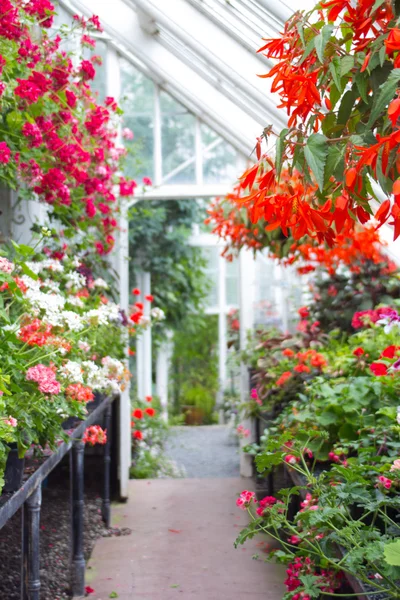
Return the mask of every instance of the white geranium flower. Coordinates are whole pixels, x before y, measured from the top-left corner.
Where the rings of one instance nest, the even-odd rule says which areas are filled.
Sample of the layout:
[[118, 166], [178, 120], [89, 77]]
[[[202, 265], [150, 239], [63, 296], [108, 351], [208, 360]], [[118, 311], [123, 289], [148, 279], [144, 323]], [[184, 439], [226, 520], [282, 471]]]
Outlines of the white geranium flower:
[[74, 296], [68, 296], [67, 299], [67, 304], [80, 308], [83, 308], [85, 305], [83, 301], [80, 297]]
[[84, 323], [82, 317], [76, 313], [72, 311], [63, 311], [61, 315], [64, 322], [71, 331], [81, 331], [84, 327]]
[[155, 307], [150, 311], [151, 318], [152, 317], [156, 320], [160, 321], [165, 319], [165, 315], [164, 311], [161, 308]]
[[80, 288], [84, 287], [86, 283], [86, 280], [84, 276], [79, 273], [75, 271], [66, 274], [67, 283], [66, 284], [66, 288], [69, 289], [73, 287]]
[[60, 377], [68, 380], [74, 383], [83, 383], [83, 375], [82, 368], [81, 364], [75, 361], [68, 360], [59, 370]]
[[109, 286], [105, 280], [101, 278], [97, 278], [94, 282], [94, 286], [98, 288], [104, 289], [108, 289]]

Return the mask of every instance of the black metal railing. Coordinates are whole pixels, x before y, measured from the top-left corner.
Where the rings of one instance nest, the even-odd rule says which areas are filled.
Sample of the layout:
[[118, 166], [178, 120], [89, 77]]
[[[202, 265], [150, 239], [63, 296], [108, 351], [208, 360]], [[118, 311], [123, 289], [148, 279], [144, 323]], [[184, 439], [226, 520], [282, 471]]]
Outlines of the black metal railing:
[[68, 453], [70, 453], [71, 520], [72, 535], [71, 589], [73, 596], [85, 596], [85, 560], [83, 547], [84, 521], [84, 451], [85, 445], [82, 439], [86, 428], [103, 418], [103, 425], [107, 432], [107, 442], [104, 447], [104, 477], [102, 497], [102, 518], [106, 527], [110, 525], [110, 492], [112, 425], [112, 412], [116, 413], [119, 396], [107, 396], [96, 403], [85, 421], [77, 421], [68, 442], [62, 443], [58, 449], [48, 457], [44, 461], [23, 483], [17, 491], [11, 494], [7, 493], [0, 496], [0, 530], [21, 507], [22, 528], [21, 577], [21, 600], [40, 600], [40, 519], [42, 492], [42, 483]]

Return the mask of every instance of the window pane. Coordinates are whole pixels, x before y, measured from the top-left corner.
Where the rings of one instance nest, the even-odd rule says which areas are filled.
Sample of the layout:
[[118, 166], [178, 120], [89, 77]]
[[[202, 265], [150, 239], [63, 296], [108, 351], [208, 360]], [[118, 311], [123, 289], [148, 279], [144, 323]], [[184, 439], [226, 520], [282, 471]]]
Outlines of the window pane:
[[210, 284], [210, 288], [206, 302], [206, 308], [218, 308], [218, 248], [214, 247], [210, 248], [203, 248], [203, 254], [207, 262], [207, 266], [205, 270], [206, 275]]
[[239, 262], [236, 258], [231, 262], [226, 261], [226, 301], [227, 305], [231, 306], [235, 306], [239, 305]]
[[106, 68], [107, 52], [107, 43], [101, 40], [96, 40], [96, 46], [93, 52], [85, 48], [84, 57], [89, 58], [93, 56], [99, 56], [102, 62], [101, 66], [97, 64], [94, 65], [96, 73], [95, 78], [91, 84], [91, 87], [93, 91], [98, 93], [99, 100], [103, 101], [107, 94]]
[[[235, 149], [227, 142], [206, 125], [202, 123], [201, 131], [203, 154], [203, 179], [206, 184], [214, 183], [233, 182], [237, 179], [236, 164], [236, 160], [237, 154]], [[216, 144], [210, 149], [206, 150], [211, 144]]]
[[162, 125], [162, 144], [163, 178], [192, 158], [192, 160], [186, 167], [167, 179], [166, 183], [195, 183], [195, 117], [187, 109], [177, 102], [170, 96], [164, 92], [160, 93], [160, 102]]
[[131, 129], [134, 134], [134, 140], [124, 139], [124, 146], [132, 152], [128, 155], [125, 170], [127, 176], [139, 179], [145, 176], [153, 178], [153, 159], [154, 139], [153, 135], [154, 113], [154, 83], [124, 59], [120, 58], [121, 72], [121, 87], [122, 91], [121, 106], [124, 111], [123, 120], [123, 127]]

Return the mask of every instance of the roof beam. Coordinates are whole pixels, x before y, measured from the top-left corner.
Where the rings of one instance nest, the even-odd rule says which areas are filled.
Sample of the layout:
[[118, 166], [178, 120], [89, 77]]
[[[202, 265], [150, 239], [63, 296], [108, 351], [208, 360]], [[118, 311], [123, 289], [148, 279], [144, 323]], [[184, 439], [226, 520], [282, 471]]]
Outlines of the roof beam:
[[107, 0], [61, 0], [61, 4], [68, 10], [86, 15], [97, 14], [102, 22], [106, 32], [111, 38], [110, 44], [123, 56], [152, 79], [237, 149], [244, 157], [249, 155], [254, 147], [254, 140], [268, 121], [268, 115], [261, 121], [257, 121], [227, 98], [222, 91], [218, 90], [160, 44], [155, 38], [144, 31], [140, 25], [137, 12], [120, 0], [115, 0], [111, 3]]
[[157, 187], [154, 186], [145, 191], [140, 193], [136, 193], [134, 198], [128, 204], [128, 208], [139, 200], [174, 200], [203, 199], [223, 197], [230, 193], [232, 186], [228, 183], [224, 184], [205, 184], [201, 185], [195, 184], [168, 184]]
[[[160, 42], [166, 44], [169, 49], [177, 54], [179, 58], [195, 69], [199, 57], [203, 63], [201, 71], [202, 76], [206, 78], [214, 71], [221, 82], [221, 86], [232, 101], [238, 103], [242, 109], [252, 110], [252, 115], [258, 120], [265, 121], [267, 115], [282, 127], [286, 125], [286, 120], [284, 112], [279, 110], [273, 100], [274, 96], [268, 95], [265, 83], [257, 86], [258, 81], [255, 72], [247, 73], [246, 68], [265, 70], [265, 66], [261, 66], [257, 61], [242, 61], [238, 64], [233, 63], [229, 56], [229, 62], [225, 62], [227, 58], [226, 51], [224, 57], [224, 48], [225, 40], [221, 39], [218, 44], [219, 54], [209, 49], [210, 41], [214, 36], [214, 31], [208, 30], [207, 47], [203, 43], [203, 35], [206, 30], [201, 22], [203, 18], [197, 11], [189, 6], [182, 0], [171, 0], [167, 3], [156, 0], [124, 0], [128, 5], [135, 6], [154, 21], [154, 27]], [[174, 46], [168, 43], [158, 31], [157, 25], [163, 27], [177, 39], [180, 45]], [[188, 7], [192, 14], [190, 19], [188, 14], [180, 9]], [[207, 19], [207, 29], [211, 28]], [[192, 54], [186, 50], [191, 49]], [[253, 58], [257, 55], [253, 52]]]

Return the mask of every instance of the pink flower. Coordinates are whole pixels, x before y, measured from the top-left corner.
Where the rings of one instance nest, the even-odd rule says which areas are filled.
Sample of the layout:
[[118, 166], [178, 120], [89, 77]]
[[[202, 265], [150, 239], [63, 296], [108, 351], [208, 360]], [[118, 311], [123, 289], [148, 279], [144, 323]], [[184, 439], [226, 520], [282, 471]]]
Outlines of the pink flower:
[[6, 142], [2, 141], [4, 142], [0, 142], [0, 163], [2, 164], [6, 164], [9, 162], [11, 153], [10, 149], [7, 145]]
[[246, 438], [250, 435], [250, 431], [249, 429], [245, 429], [243, 425], [239, 425], [237, 428], [237, 432], [238, 436], [242, 438]]
[[293, 465], [298, 463], [300, 459], [297, 457], [293, 455], [289, 454], [290, 455], [286, 455], [284, 459], [287, 464], [289, 464]]
[[134, 180], [128, 181], [122, 178], [119, 183], [120, 189], [120, 195], [124, 197], [133, 195], [134, 191], [137, 186], [136, 182]]
[[268, 497], [264, 497], [259, 503], [259, 506], [256, 511], [259, 516], [263, 516], [267, 510], [267, 509], [272, 507], [273, 505], [277, 503], [277, 499], [275, 497], [271, 496], [266, 496]]
[[288, 538], [288, 543], [294, 545], [296, 545], [300, 543], [301, 542], [301, 538], [299, 536], [293, 535]]
[[95, 425], [88, 427], [85, 431], [82, 441], [89, 444], [93, 446], [97, 444], [103, 445], [107, 443], [107, 431], [102, 429], [99, 425]]
[[134, 133], [130, 130], [132, 129], [127, 128], [123, 128], [122, 133], [122, 137], [125, 139], [132, 140], [134, 137]]
[[14, 270], [14, 264], [4, 257], [1, 257], [0, 255], [0, 271], [9, 274]]
[[94, 15], [92, 15], [88, 20], [94, 27], [94, 28], [100, 32], [104, 31], [103, 30], [103, 28], [101, 24], [98, 16]]
[[244, 510], [248, 507], [249, 507], [252, 501], [256, 502], [255, 495], [255, 493], [250, 491], [244, 490], [236, 501], [236, 505], [240, 508]]
[[396, 459], [391, 467], [390, 471], [393, 472], [397, 470], [400, 470], [400, 459]]
[[13, 427], [16, 427], [18, 423], [16, 419], [14, 417], [10, 416], [9, 417], [5, 422], [8, 426], [9, 425]]
[[96, 72], [91, 61], [85, 60], [84, 59], [81, 63], [80, 68], [80, 72], [84, 81], [86, 81], [94, 79]]
[[26, 379], [29, 381], [34, 381], [38, 383], [39, 391], [44, 394], [54, 395], [59, 393], [61, 389], [61, 385], [55, 378], [55, 374], [53, 368], [44, 366], [42, 363], [37, 365], [29, 368], [26, 373]]
[[146, 186], [152, 186], [152, 180], [148, 177], [143, 177], [143, 184]]
[[390, 489], [392, 485], [393, 482], [390, 479], [383, 476], [379, 476], [378, 478], [378, 482], [383, 485], [384, 488], [386, 489]]

